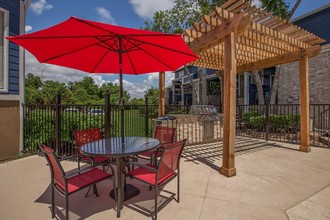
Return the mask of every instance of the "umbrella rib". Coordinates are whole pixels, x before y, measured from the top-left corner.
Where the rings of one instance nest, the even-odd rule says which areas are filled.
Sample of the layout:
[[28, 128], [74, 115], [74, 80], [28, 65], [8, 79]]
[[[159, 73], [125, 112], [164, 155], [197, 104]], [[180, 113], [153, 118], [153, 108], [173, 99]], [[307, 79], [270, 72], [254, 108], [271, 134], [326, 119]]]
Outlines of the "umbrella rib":
[[134, 39], [134, 41], [136, 41], [146, 44], [157, 47], [167, 50], [168, 50], [182, 54], [190, 56], [196, 58], [197, 56], [197, 58], [199, 57], [194, 54], [192, 54], [181, 51], [170, 48], [168, 48], [164, 46], [159, 45], [151, 43], [137, 39]]
[[[151, 54], [143, 49], [144, 48], [139, 47], [139, 45], [136, 45], [136, 47], [140, 49], [140, 50], [144, 52], [154, 59], [161, 63], [165, 66], [166, 66], [172, 70], [173, 70], [175, 69], [171, 67], [159, 59], [155, 57]], [[135, 44], [133, 42], [130, 43]]]
[[128, 58], [134, 71], [135, 75], [137, 75], [137, 73], [132, 61], [131, 57], [130, 56], [128, 52], [127, 54]]
[[78, 51], [86, 49], [93, 46], [97, 45], [102, 47], [103, 46], [97, 44], [106, 43], [103, 41], [108, 41], [109, 39], [106, 40], [100, 41], [93, 44], [89, 45], [85, 47], [79, 48], [65, 53], [54, 56], [44, 60], [41, 62], [47, 62], [54, 59], [59, 58], [59, 57], [67, 55]]
[[108, 49], [106, 52], [99, 61], [98, 63], [97, 61], [97, 63], [93, 69], [92, 69], [91, 73], [94, 73], [95, 70], [99, 65], [105, 57], [109, 52], [110, 51], [112, 50]]

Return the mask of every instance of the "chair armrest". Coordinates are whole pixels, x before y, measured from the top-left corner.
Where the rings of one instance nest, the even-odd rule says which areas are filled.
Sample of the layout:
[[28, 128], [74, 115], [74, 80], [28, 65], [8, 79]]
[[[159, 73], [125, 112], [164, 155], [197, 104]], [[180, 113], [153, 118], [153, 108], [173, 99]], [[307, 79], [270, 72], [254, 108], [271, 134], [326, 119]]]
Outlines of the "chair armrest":
[[68, 171], [67, 172], [63, 177], [64, 178], [69, 178], [76, 175], [84, 172], [88, 170], [94, 169], [96, 167], [91, 166], [87, 166], [85, 167], [84, 167], [80, 169], [76, 169]]
[[154, 172], [157, 172], [157, 169], [143, 164], [139, 164], [135, 162], [127, 162], [123, 165], [122, 170], [126, 165], [130, 165], [128, 164], [132, 165], [144, 168], [150, 170]]
[[78, 154], [78, 155], [67, 156], [58, 158], [59, 161], [67, 160], [75, 158], [78, 158], [79, 160], [79, 157], [83, 156], [81, 155]]

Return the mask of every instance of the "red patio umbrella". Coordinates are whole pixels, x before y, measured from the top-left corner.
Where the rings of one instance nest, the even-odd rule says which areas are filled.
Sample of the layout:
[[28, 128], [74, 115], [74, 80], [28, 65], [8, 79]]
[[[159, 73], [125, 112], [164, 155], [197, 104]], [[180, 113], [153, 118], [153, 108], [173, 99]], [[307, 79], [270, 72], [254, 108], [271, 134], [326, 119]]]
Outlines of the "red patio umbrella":
[[184, 42], [181, 35], [161, 33], [123, 27], [72, 17], [61, 23], [46, 29], [29, 34], [12, 37], [8, 37], [9, 40], [25, 48], [37, 58], [39, 62], [53, 64], [72, 68], [91, 73], [120, 73], [121, 121], [121, 135], [124, 136], [124, 109], [122, 79], [122, 73], [127, 74], [140, 74], [153, 72], [170, 71], [176, 70], [181, 66], [197, 59], [199, 57], [194, 54]]

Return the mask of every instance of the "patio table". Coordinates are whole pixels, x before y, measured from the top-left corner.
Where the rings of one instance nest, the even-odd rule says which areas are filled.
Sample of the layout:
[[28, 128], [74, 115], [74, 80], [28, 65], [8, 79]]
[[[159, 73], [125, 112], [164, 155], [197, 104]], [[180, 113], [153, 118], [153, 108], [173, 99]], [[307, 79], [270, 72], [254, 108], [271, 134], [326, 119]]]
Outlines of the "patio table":
[[[139, 189], [133, 186], [134, 185], [127, 184], [124, 186], [125, 181], [124, 180], [125, 176], [122, 172], [122, 167], [124, 162], [124, 158], [131, 155], [134, 155], [153, 150], [160, 146], [159, 140], [149, 137], [128, 136], [123, 138], [119, 137], [106, 138], [91, 142], [83, 145], [80, 150], [82, 154], [92, 157], [101, 156], [110, 157], [108, 158], [115, 157], [116, 159], [116, 164], [117, 170], [116, 175], [117, 185], [117, 198], [116, 202], [117, 208], [117, 217], [120, 217], [120, 211], [123, 207], [123, 201], [127, 200], [139, 194]], [[114, 198], [116, 191], [114, 188], [110, 193], [110, 197]]]

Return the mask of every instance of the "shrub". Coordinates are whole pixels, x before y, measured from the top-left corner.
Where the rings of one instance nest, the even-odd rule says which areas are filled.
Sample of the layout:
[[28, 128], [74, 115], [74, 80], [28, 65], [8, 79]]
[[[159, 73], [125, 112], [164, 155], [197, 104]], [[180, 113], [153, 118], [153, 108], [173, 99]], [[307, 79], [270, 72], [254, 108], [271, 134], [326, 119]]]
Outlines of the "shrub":
[[[273, 114], [268, 116], [269, 133], [270, 132], [274, 133], [291, 132], [296, 132], [299, 130], [300, 116], [298, 115]], [[256, 112], [250, 112], [248, 113], [244, 113], [242, 119], [242, 120], [244, 124], [247, 129], [255, 129], [258, 131], [262, 132], [266, 131], [266, 126], [267, 120], [265, 115], [262, 115]]]
[[[28, 113], [25, 117], [24, 135], [25, 137], [24, 145], [24, 149], [29, 151], [36, 152], [38, 149], [40, 144], [55, 144], [55, 126], [56, 124], [55, 111], [43, 110], [33, 110]], [[103, 133], [105, 128], [104, 119], [104, 115], [94, 115], [77, 113], [69, 112], [63, 112], [61, 116], [61, 142], [66, 143], [73, 144], [74, 136], [74, 130], [82, 130], [92, 128], [100, 128]], [[112, 120], [110, 126], [110, 130], [112, 136], [116, 130], [114, 129], [117, 125], [117, 121]]]

